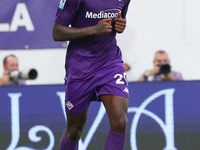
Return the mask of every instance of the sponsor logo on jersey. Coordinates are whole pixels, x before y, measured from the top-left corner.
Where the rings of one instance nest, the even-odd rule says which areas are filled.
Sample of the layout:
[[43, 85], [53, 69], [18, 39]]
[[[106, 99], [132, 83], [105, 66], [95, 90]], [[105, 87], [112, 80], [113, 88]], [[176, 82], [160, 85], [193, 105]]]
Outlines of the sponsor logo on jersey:
[[101, 12], [97, 13], [86, 11], [86, 16], [84, 17], [89, 18], [97, 19], [106, 18], [117, 18], [118, 16], [118, 12], [120, 11], [121, 13], [121, 10], [119, 9], [108, 9], [110, 10], [99, 11]]
[[59, 8], [63, 9], [65, 4], [66, 0], [61, 0], [59, 6]]
[[69, 101], [66, 103], [67, 108], [70, 110], [74, 107], [72, 103]]
[[124, 87], [126, 88], [122, 91], [128, 93], [129, 93], [129, 91], [127, 87]]

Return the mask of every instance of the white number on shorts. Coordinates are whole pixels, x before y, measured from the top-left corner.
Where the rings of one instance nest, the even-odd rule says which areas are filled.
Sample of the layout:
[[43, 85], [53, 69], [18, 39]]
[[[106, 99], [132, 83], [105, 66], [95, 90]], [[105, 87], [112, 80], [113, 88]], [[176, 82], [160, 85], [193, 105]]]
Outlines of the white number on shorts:
[[128, 85], [128, 81], [126, 76], [126, 72], [124, 72], [124, 78], [126, 82], [127, 86]]
[[116, 84], [124, 84], [124, 81], [122, 81], [123, 75], [119, 74], [117, 74], [113, 77], [115, 78], [119, 78], [116, 80]]
[[123, 77], [128, 85], [127, 77], [126, 79], [126, 73], [124, 71], [123, 75], [121, 74], [117, 74], [113, 77], [115, 78], [119, 78], [116, 80], [116, 84], [124, 84], [124, 80], [123, 82], [122, 79]]

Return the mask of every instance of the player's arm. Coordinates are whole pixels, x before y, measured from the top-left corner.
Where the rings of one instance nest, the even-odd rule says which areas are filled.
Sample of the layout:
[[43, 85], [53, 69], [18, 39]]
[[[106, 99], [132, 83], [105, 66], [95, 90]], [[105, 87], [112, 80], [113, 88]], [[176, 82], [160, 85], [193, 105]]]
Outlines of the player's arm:
[[57, 23], [54, 24], [53, 31], [53, 37], [55, 41], [64, 41], [73, 40], [89, 36], [94, 35], [99, 35], [106, 34], [112, 31], [112, 28], [111, 23], [112, 19], [110, 18], [100, 20], [95, 26], [93, 26], [81, 28], [67, 27]]

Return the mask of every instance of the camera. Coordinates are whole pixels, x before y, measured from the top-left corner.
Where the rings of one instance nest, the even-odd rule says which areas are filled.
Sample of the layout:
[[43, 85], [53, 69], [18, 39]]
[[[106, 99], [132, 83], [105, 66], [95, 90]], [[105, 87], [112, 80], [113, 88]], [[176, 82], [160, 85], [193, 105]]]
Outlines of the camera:
[[20, 79], [27, 80], [32, 80], [36, 79], [38, 74], [36, 70], [37, 69], [25, 69], [27, 70], [17, 71], [19, 70], [12, 71], [9, 73], [10, 77], [11, 80], [15, 80], [16, 81]]
[[157, 65], [160, 67], [160, 71], [159, 74], [161, 74], [168, 75], [171, 71], [171, 66], [165, 62], [161, 63], [163, 64]]

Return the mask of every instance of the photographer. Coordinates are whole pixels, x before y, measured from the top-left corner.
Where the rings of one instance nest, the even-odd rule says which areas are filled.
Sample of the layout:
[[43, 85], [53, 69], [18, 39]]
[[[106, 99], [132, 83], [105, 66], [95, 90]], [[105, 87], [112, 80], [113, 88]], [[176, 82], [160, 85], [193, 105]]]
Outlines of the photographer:
[[26, 85], [26, 84], [25, 80], [20, 80], [22, 79], [15, 80], [10, 77], [10, 72], [13, 71], [18, 71], [19, 69], [18, 58], [14, 55], [9, 55], [5, 57], [3, 61], [3, 64], [4, 72], [1, 78], [0, 79], [0, 83], [1, 87], [3, 85]]
[[181, 73], [173, 71], [171, 71], [170, 60], [167, 53], [165, 51], [161, 50], [160, 50], [156, 52], [153, 62], [154, 65], [152, 69], [149, 70], [144, 72], [138, 80], [139, 82], [146, 81], [178, 81], [183, 80]]

